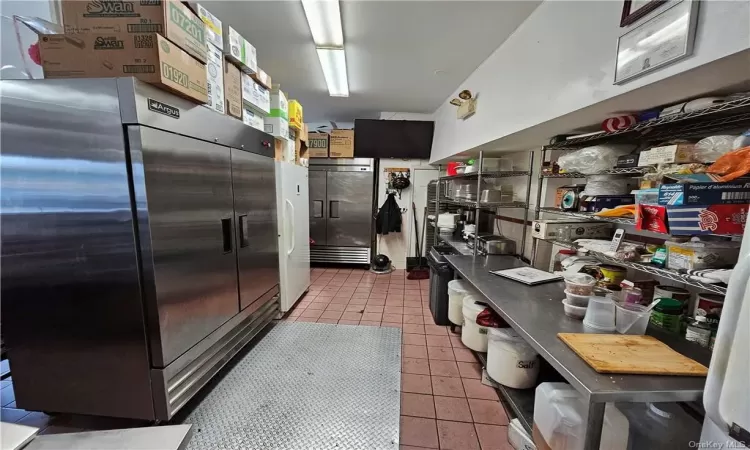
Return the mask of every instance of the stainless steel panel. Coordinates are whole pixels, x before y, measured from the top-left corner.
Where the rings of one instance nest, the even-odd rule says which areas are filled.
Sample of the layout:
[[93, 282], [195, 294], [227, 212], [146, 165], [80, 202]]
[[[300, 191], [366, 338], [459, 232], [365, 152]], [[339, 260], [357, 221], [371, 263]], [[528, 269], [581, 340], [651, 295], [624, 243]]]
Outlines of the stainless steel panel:
[[311, 262], [324, 263], [360, 264], [370, 264], [371, 256], [371, 251], [370, 247], [344, 247], [322, 246], [312, 246], [310, 250], [310, 258]]
[[371, 170], [374, 170], [374, 159], [368, 158], [311, 158], [309, 161], [310, 170], [326, 170], [330, 169], [325, 167], [321, 168], [320, 166], [362, 166], [367, 167]]
[[[202, 140], [240, 149], [272, 158], [274, 157], [274, 137], [257, 130], [232, 117], [218, 113], [201, 105], [179, 97], [133, 78], [118, 78], [117, 83], [121, 100], [120, 107], [123, 124], [140, 124], [159, 129], [197, 138]], [[179, 119], [148, 109], [149, 99], [153, 99], [179, 109]], [[264, 145], [258, 145], [259, 136]]]
[[327, 202], [328, 212], [327, 217], [326, 244], [332, 246], [370, 246], [371, 234], [373, 221], [372, 204], [374, 174], [370, 172], [327, 172]]
[[0, 224], [2, 231], [2, 330], [12, 366], [17, 407], [26, 409], [148, 419], [154, 419], [150, 385], [148, 351], [143, 316], [125, 147], [115, 80], [100, 79], [6, 81], [0, 83], [2, 122], [0, 126], [2, 197]]
[[240, 309], [249, 307], [253, 310], [260, 307], [260, 303], [269, 291], [278, 292], [279, 278], [279, 267], [275, 168], [273, 159], [232, 148], [232, 179], [234, 198], [235, 219], [237, 228], [237, 258], [239, 281]]
[[78, 450], [85, 449], [108, 450], [141, 450], [158, 448], [162, 450], [183, 450], [187, 448], [192, 434], [192, 425], [170, 425], [154, 427], [108, 430], [74, 433], [64, 433], [39, 436], [28, 445], [24, 450]]
[[230, 149], [198, 140], [145, 127], [129, 126], [128, 133], [131, 149], [133, 176], [144, 270], [144, 289], [152, 326], [150, 332], [158, 334], [152, 342], [152, 366], [163, 368], [239, 312], [236, 263], [232, 225], [233, 212], [230, 160]]
[[327, 241], [326, 233], [327, 201], [326, 182], [327, 184], [327, 171], [311, 171], [309, 173], [310, 224], [310, 238], [314, 243], [310, 245], [315, 246], [326, 245]]

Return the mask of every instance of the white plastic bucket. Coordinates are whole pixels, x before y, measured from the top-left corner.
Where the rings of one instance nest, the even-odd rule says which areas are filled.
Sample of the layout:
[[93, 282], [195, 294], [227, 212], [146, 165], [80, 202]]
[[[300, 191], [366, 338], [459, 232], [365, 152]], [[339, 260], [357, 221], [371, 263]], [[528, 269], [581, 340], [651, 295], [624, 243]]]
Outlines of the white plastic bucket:
[[486, 369], [489, 376], [495, 381], [506, 386], [518, 389], [527, 389], [535, 386], [539, 370], [539, 361], [537, 352], [525, 342], [523, 338], [511, 328], [490, 328]]
[[448, 318], [450, 322], [459, 326], [463, 324], [463, 318], [462, 307], [464, 298], [471, 292], [465, 282], [458, 280], [453, 280], [448, 283], [448, 294], [449, 298], [448, 313]]
[[488, 328], [477, 325], [476, 321], [477, 317], [483, 310], [487, 308], [487, 305], [480, 303], [476, 303], [476, 298], [471, 295], [464, 297], [462, 310], [464, 321], [462, 328], [461, 338], [464, 345], [475, 351], [482, 352], [486, 352], [488, 348], [488, 337], [487, 339]]

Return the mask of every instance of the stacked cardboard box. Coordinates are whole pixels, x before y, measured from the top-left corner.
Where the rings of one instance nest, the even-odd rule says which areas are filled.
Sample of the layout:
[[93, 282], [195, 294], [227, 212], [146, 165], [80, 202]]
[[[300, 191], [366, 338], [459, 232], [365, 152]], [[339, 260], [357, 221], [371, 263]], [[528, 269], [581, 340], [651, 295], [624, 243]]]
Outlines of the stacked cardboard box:
[[198, 16], [202, 21], [205, 27], [205, 44], [207, 55], [206, 67], [207, 87], [207, 101], [206, 106], [213, 109], [218, 112], [223, 114], [226, 110], [224, 88], [224, 66], [223, 45], [222, 22], [199, 3], [196, 7], [196, 12]]
[[288, 117], [288, 102], [285, 93], [279, 89], [278, 86], [272, 91], [270, 100], [271, 106], [269, 116], [265, 118], [265, 131], [279, 139], [290, 140]]
[[205, 63], [208, 57], [205, 41], [205, 27], [200, 18], [181, 2], [174, 0], [147, 2], [92, 2], [73, 0], [63, 0], [61, 6], [65, 35], [42, 35], [40, 39], [40, 51], [45, 78], [117, 77], [122, 76], [133, 76], [200, 103], [207, 103], [208, 93]]

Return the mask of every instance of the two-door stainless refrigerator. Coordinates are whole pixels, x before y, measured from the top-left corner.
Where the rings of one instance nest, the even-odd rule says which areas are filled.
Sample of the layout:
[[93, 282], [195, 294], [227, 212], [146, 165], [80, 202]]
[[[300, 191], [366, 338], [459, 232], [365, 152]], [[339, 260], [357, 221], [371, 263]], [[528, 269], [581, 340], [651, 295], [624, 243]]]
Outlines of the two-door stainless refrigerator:
[[1, 94], [2, 256], [2, 326], [13, 375], [17, 407], [29, 410], [75, 413], [167, 421], [251, 339], [277, 315], [279, 284], [273, 138], [238, 121], [130, 78], [95, 79], [3, 81]]

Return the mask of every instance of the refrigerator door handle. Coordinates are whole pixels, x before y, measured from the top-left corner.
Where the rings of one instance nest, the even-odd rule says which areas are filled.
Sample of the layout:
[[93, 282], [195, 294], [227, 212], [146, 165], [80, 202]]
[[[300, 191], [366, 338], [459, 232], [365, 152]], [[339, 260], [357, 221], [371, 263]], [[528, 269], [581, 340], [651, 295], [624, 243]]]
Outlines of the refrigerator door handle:
[[248, 239], [248, 233], [247, 214], [238, 216], [239, 241], [239, 247], [242, 248], [248, 247], [249, 244]]
[[223, 253], [227, 254], [232, 252], [232, 223], [231, 218], [221, 219], [222, 232], [223, 244]]
[[313, 203], [313, 218], [322, 218], [324, 217], [323, 210], [323, 200], [314, 200]]
[[290, 225], [290, 229], [291, 229], [289, 234], [291, 239], [291, 248], [287, 252], [287, 256], [291, 255], [295, 248], [296, 243], [295, 240], [295, 234], [296, 230], [294, 229], [295, 219], [295, 213], [294, 206], [289, 199], [285, 199], [285, 201], [289, 206], [291, 210], [291, 216], [286, 220]]
[[336, 201], [332, 200], [330, 201], [329, 202], [329, 218], [340, 218], [339, 215], [339, 201]]

